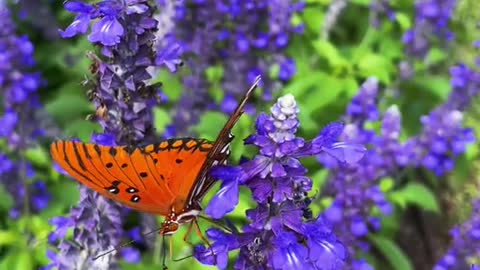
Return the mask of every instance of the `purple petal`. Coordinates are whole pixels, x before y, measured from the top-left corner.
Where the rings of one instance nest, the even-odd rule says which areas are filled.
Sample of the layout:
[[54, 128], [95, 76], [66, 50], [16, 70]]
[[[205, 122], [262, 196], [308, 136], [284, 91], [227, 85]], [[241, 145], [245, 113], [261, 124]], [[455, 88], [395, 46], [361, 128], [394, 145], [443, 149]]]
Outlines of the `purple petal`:
[[239, 196], [239, 192], [238, 181], [234, 180], [235, 181], [223, 181], [222, 186], [215, 196], [213, 197], [205, 210], [206, 214], [216, 219], [220, 219], [221, 218], [228, 213], [234, 210], [235, 207], [238, 203]]
[[68, 11], [74, 13], [80, 13], [89, 14], [93, 12], [94, 11], [94, 7], [90, 5], [86, 4], [82, 2], [73, 1], [69, 1], [64, 4], [64, 8]]
[[365, 154], [367, 149], [363, 145], [357, 144], [353, 144], [345, 142], [338, 142], [331, 145], [331, 147], [325, 147], [324, 150], [325, 152], [334, 157], [341, 162], [345, 162], [349, 164], [353, 164], [357, 162], [363, 158]]
[[225, 182], [235, 181], [239, 179], [242, 174], [242, 170], [240, 167], [226, 166], [220, 165], [214, 167], [210, 170], [209, 175], [210, 176], [214, 178], [223, 180]]
[[318, 145], [322, 147], [327, 147], [334, 143], [336, 141], [343, 131], [344, 127], [343, 123], [335, 122], [336, 123], [331, 123], [323, 128], [321, 131], [319, 136], [313, 140], [313, 144]]
[[124, 34], [124, 28], [116, 18], [112, 17], [104, 17], [92, 26], [92, 33], [88, 37], [89, 42], [98, 42], [106, 46], [113, 46], [120, 43], [120, 39]]
[[121, 254], [124, 260], [130, 263], [136, 263], [140, 262], [141, 258], [141, 255], [138, 249], [130, 247], [126, 247], [121, 250]]
[[71, 24], [64, 30], [59, 30], [59, 33], [62, 38], [70, 38], [78, 34], [84, 34], [87, 32], [90, 22], [90, 16], [85, 14], [84, 14], [77, 16]]

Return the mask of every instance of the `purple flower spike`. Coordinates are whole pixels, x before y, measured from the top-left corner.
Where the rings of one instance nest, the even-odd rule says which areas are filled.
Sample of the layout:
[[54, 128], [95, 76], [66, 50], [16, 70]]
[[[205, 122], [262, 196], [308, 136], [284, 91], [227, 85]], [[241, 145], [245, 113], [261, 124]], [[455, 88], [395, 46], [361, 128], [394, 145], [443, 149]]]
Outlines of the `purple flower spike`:
[[429, 50], [432, 46], [432, 37], [435, 37], [442, 42], [440, 45], [445, 46], [452, 40], [453, 34], [448, 27], [449, 22], [452, 16], [458, 1], [454, 0], [422, 0], [415, 3], [416, 17], [412, 28], [405, 33], [403, 39], [403, 43], [405, 43], [406, 51], [411, 56], [422, 59], [426, 56]]
[[453, 239], [451, 246], [443, 258], [440, 259], [434, 269], [435, 270], [440, 269], [445, 270], [464, 269], [468, 269], [470, 259], [477, 257], [480, 252], [480, 200], [474, 200], [472, 203], [472, 210], [470, 219], [466, 221], [462, 224], [453, 228], [450, 233]]
[[[61, 34], [65, 37], [71, 37], [80, 34], [88, 34], [88, 40], [100, 47], [102, 55], [88, 54], [93, 63], [91, 70], [93, 74], [85, 84], [95, 86], [91, 90], [94, 104], [98, 110], [105, 112], [106, 117], [93, 117], [103, 128], [102, 134], [92, 134], [92, 142], [103, 145], [126, 145], [137, 146], [159, 141], [153, 127], [153, 107], [159, 103], [161, 92], [157, 85], [150, 85], [151, 76], [149, 70], [156, 65], [166, 66], [172, 70], [179, 63], [176, 59], [177, 50], [173, 42], [165, 50], [153, 47], [156, 42], [162, 43], [162, 40], [155, 37], [157, 22], [154, 18], [154, 10], [148, 0], [106, 0], [90, 5], [79, 1], [64, 3], [67, 10], [78, 14], [73, 23]], [[73, 239], [69, 241], [61, 239], [58, 244], [58, 254], [52, 257], [51, 266], [61, 269], [81, 268], [96, 269], [116, 269], [118, 265], [118, 256], [110, 254], [94, 261], [90, 258], [119, 245], [123, 236], [128, 236], [129, 232], [123, 230], [122, 219], [130, 211], [108, 200], [84, 186], [80, 186], [81, 198], [79, 205], [71, 209], [68, 223], [60, 218], [52, 221], [58, 228], [61, 234], [50, 236], [51, 241], [63, 238], [65, 227], [73, 227]], [[120, 252], [124, 260], [134, 263], [141, 259], [140, 251], [132, 247], [122, 248]], [[144, 223], [148, 223], [149, 217], [143, 214]], [[90, 34], [87, 27], [93, 23]], [[44, 198], [38, 198], [37, 202], [44, 202]], [[150, 226], [146, 227], [158, 227], [154, 224]], [[139, 236], [135, 235], [137, 242]]]
[[51, 135], [55, 136], [59, 134], [45, 123], [50, 120], [43, 110], [38, 93], [39, 89], [45, 85], [39, 73], [35, 73], [34, 47], [27, 36], [18, 35], [15, 23], [5, 3], [1, 1], [0, 6], [0, 62], [0, 93], [2, 97], [0, 107], [0, 140], [2, 144], [0, 152], [0, 183], [3, 189], [14, 198], [12, 207], [7, 210], [11, 219], [20, 219], [26, 210], [31, 214], [35, 214], [45, 209], [50, 204], [50, 196], [48, 192], [46, 183], [42, 182], [33, 167], [25, 156], [28, 148], [38, 144], [38, 139], [47, 139]]
[[[326, 220], [334, 224], [339, 240], [345, 244], [350, 255], [347, 260], [347, 264], [351, 267], [358, 264], [354, 260], [357, 249], [368, 249], [364, 244], [364, 237], [370, 232], [368, 228], [380, 229], [381, 225], [376, 216], [371, 217], [372, 209], [379, 208], [385, 214], [390, 214], [392, 207], [386, 199], [383, 193], [378, 186], [378, 180], [396, 171], [398, 167], [403, 166], [411, 159], [409, 148], [399, 142], [399, 135], [401, 131], [401, 116], [397, 108], [393, 106], [382, 115], [379, 111], [376, 103], [378, 90], [378, 81], [372, 77], [363, 84], [347, 109], [345, 126], [339, 138], [344, 141], [332, 143], [319, 158], [330, 171], [329, 180], [326, 187], [323, 191], [325, 195], [334, 197], [333, 203], [323, 214]], [[381, 121], [381, 134], [377, 134], [372, 130], [367, 129], [365, 123], [373, 121]], [[364, 263], [362, 267], [371, 267], [368, 263]], [[367, 149], [362, 145], [368, 145], [372, 146]]]
[[306, 193], [312, 189], [312, 181], [305, 176], [306, 170], [298, 159], [299, 157], [314, 156], [322, 153], [324, 149], [337, 147], [336, 140], [344, 129], [342, 124], [330, 124], [315, 141], [306, 141], [296, 135], [299, 124], [298, 116], [299, 110], [293, 95], [289, 94], [279, 98], [277, 102], [271, 109], [271, 115], [260, 114], [256, 122], [257, 132], [249, 137], [245, 143], [255, 145], [260, 151], [254, 159], [246, 161], [235, 167], [223, 166], [213, 169], [210, 176], [224, 180], [220, 190], [207, 206], [206, 213], [216, 218], [220, 218], [226, 213], [231, 211], [238, 202], [238, 186], [243, 185], [251, 190], [253, 199], [257, 202], [256, 208], [247, 210], [248, 224], [243, 229], [243, 233], [220, 234], [208, 235], [214, 241], [211, 251], [201, 246], [196, 248], [195, 257], [204, 264], [216, 264], [222, 269], [227, 267], [227, 255], [230, 250], [240, 249], [240, 254], [235, 264], [235, 269], [340, 269], [346, 258], [346, 248], [337, 240], [328, 224], [321, 219], [313, 219], [309, 205], [311, 200]]

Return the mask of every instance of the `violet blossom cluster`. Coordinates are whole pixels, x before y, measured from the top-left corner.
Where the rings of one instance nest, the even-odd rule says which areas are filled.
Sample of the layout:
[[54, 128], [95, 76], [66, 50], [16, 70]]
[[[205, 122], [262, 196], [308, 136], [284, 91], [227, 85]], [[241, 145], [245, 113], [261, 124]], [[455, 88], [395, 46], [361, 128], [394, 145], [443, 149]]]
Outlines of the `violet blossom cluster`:
[[464, 126], [463, 112], [467, 109], [474, 97], [479, 94], [480, 86], [480, 73], [462, 64], [457, 66], [452, 67], [450, 71], [451, 77], [450, 83], [452, 88], [450, 95], [445, 103], [440, 105], [429, 113], [428, 115], [422, 116], [420, 120], [424, 127], [421, 133], [410, 140], [410, 144], [415, 157], [414, 161], [417, 166], [422, 166], [432, 171], [437, 175], [441, 176], [450, 171], [454, 168], [454, 158], [465, 152], [467, 145], [475, 142], [475, 136], [473, 130]]
[[403, 42], [405, 45], [406, 53], [411, 56], [422, 59], [426, 56], [430, 48], [432, 47], [433, 39], [438, 39], [440, 44], [447, 44], [455, 35], [449, 30], [449, 22], [455, 9], [457, 2], [456, 0], [416, 0], [415, 5], [415, 22], [412, 28], [405, 33], [403, 37]]
[[[333, 197], [333, 203], [324, 211], [324, 216], [334, 227], [339, 240], [346, 245], [350, 255], [346, 269], [374, 269], [362, 260], [357, 260], [356, 255], [359, 250], [368, 251], [369, 245], [366, 237], [369, 233], [377, 231], [381, 228], [379, 215], [373, 215], [373, 209], [379, 209], [381, 214], [388, 215], [392, 213], [393, 209], [379, 185], [381, 178], [395, 174], [396, 170], [408, 164], [409, 153], [404, 145], [399, 140], [401, 128], [401, 116], [397, 106], [391, 106], [382, 116], [377, 106], [377, 102], [379, 88], [377, 79], [372, 77], [366, 80], [347, 108], [345, 119], [346, 125], [341, 137], [344, 141], [366, 145], [368, 149], [363, 158], [357, 164], [348, 164], [340, 163], [326, 155], [320, 155], [319, 159], [329, 170], [329, 179], [327, 185], [322, 191], [323, 195]], [[379, 134], [368, 128], [366, 124], [380, 121], [381, 129]]]
[[[101, 55], [88, 54], [93, 61], [91, 69], [94, 78], [87, 79], [84, 85], [90, 87], [88, 94], [97, 107], [95, 119], [100, 123], [104, 130], [102, 134], [94, 134], [91, 141], [104, 145], [135, 145], [151, 143], [156, 140], [153, 124], [152, 107], [158, 104], [161, 93], [157, 86], [148, 84], [151, 76], [147, 70], [149, 67], [165, 65], [171, 69], [178, 61], [161, 51], [156, 50], [154, 34], [157, 26], [157, 21], [153, 19], [154, 9], [147, 0], [104, 0], [91, 5], [78, 1], [65, 2], [65, 8], [69, 11], [77, 14], [73, 22], [64, 30], [59, 32], [63, 38], [68, 38], [81, 34], [86, 34], [91, 26], [87, 39], [100, 48]], [[114, 253], [106, 255], [97, 260], [92, 260], [92, 258], [119, 245], [123, 235], [127, 235], [138, 240], [138, 227], [125, 233], [121, 220], [130, 211], [103, 197], [82, 185], [79, 205], [71, 209], [70, 217], [58, 217], [51, 220], [51, 224], [58, 228], [50, 237], [50, 242], [60, 241], [57, 253], [49, 252], [51, 263], [47, 268], [69, 269], [70, 265], [83, 266], [77, 269], [116, 269], [118, 259]], [[132, 247], [126, 247], [120, 250], [123, 259], [137, 263], [140, 259], [139, 251]], [[69, 228], [73, 228], [73, 241], [63, 239]]]
[[449, 249], [444, 256], [436, 265], [432, 270], [446, 270], [475, 269], [473, 268], [468, 268], [473, 264], [471, 260], [476, 258], [480, 258], [480, 200], [476, 199], [472, 204], [473, 207], [470, 219], [466, 221], [462, 224], [453, 228], [450, 233], [453, 239]]
[[211, 247], [199, 246], [195, 247], [195, 257], [204, 264], [215, 264], [223, 270], [227, 267], [229, 251], [241, 249], [234, 265], [234, 269], [341, 269], [347, 255], [345, 247], [339, 242], [324, 216], [312, 217], [308, 209], [311, 200], [306, 193], [312, 189], [312, 181], [305, 175], [307, 171], [300, 162], [299, 158], [317, 155], [322, 152], [326, 152], [345, 161], [347, 153], [349, 162], [355, 162], [362, 157], [365, 149], [361, 146], [335, 142], [343, 129], [343, 124], [333, 123], [324, 128], [314, 140], [307, 141], [295, 134], [299, 126], [298, 114], [299, 109], [293, 96], [289, 94], [279, 98], [276, 104], [272, 107], [270, 115], [261, 113], [256, 122], [256, 133], [246, 139], [246, 144], [252, 144], [258, 148], [259, 152], [254, 158], [236, 166], [223, 166], [212, 169], [211, 175], [223, 180], [221, 189], [208, 205], [205, 212], [216, 219], [233, 210], [238, 201], [239, 185], [244, 185], [252, 191], [252, 197], [257, 203], [256, 208], [248, 210], [246, 215], [249, 221], [241, 233], [228, 233], [215, 229], [207, 229], [207, 236], [214, 241]]
[[[188, 132], [184, 129], [199, 120], [199, 112], [208, 108], [218, 108], [225, 113], [232, 113], [236, 105], [236, 101], [251, 84], [258, 75], [262, 75], [263, 100], [271, 100], [272, 92], [280, 88], [281, 84], [291, 79], [296, 71], [294, 60], [285, 55], [285, 49], [294, 35], [300, 33], [303, 29], [302, 25], [292, 25], [292, 18], [295, 13], [302, 11], [304, 3], [300, 1], [220, 1], [209, 0], [195, 1], [178, 1], [160, 0], [158, 2], [165, 12], [172, 13], [162, 16], [170, 16], [175, 26], [168, 36], [180, 43], [186, 65], [190, 71], [183, 77], [184, 91], [177, 109], [174, 122], [180, 124], [170, 127], [177, 130], [172, 132], [180, 135]], [[219, 104], [215, 106], [208, 92], [211, 83], [207, 80], [206, 71], [211, 67], [223, 69], [220, 80], [224, 94]], [[276, 76], [271, 77], [273, 66], [277, 68]], [[247, 111], [254, 110], [253, 106], [247, 106]]]
[[32, 164], [25, 159], [25, 151], [32, 146], [42, 137], [47, 135], [38, 114], [41, 109], [41, 105], [38, 94], [38, 90], [43, 84], [40, 74], [32, 71], [35, 66], [34, 53], [34, 48], [27, 36], [21, 36], [16, 33], [16, 26], [6, 5], [0, 1], [0, 60], [0, 93], [2, 97], [0, 124], [0, 139], [6, 142], [0, 153], [0, 184], [15, 198], [14, 203], [9, 213], [10, 217], [15, 219], [20, 217], [23, 212], [37, 212], [47, 207], [50, 200], [50, 195], [47, 190], [45, 183], [38, 179]]
[[[478, 92], [479, 75], [464, 65], [451, 68], [451, 84], [453, 89], [447, 101], [439, 106], [427, 115], [420, 118], [424, 128], [417, 136], [412, 137], [405, 142], [400, 142], [401, 124], [401, 116], [397, 106], [392, 106], [385, 111], [382, 118], [377, 106], [378, 100], [378, 81], [373, 78], [368, 79], [362, 86], [348, 107], [345, 119], [346, 125], [342, 135], [342, 139], [349, 142], [363, 144], [369, 146], [364, 158], [355, 165], [347, 165], [341, 164], [324, 155], [320, 156], [320, 160], [330, 171], [329, 181], [323, 193], [334, 197], [333, 204], [323, 213], [327, 220], [335, 226], [338, 237], [347, 246], [350, 254], [354, 254], [358, 251], [369, 251], [369, 245], [365, 237], [381, 228], [379, 217], [372, 214], [378, 209], [381, 214], [387, 215], [392, 212], [392, 207], [379, 187], [380, 179], [387, 177], [398, 178], [398, 173], [406, 167], [423, 167], [439, 175], [443, 175], [454, 168], [454, 158], [466, 151], [466, 146], [474, 142], [475, 138], [472, 129], [463, 127], [463, 112]], [[351, 269], [361, 269], [366, 263], [361, 261], [353, 260], [348, 263]], [[379, 134], [367, 128], [368, 124], [379, 122], [381, 127]]]

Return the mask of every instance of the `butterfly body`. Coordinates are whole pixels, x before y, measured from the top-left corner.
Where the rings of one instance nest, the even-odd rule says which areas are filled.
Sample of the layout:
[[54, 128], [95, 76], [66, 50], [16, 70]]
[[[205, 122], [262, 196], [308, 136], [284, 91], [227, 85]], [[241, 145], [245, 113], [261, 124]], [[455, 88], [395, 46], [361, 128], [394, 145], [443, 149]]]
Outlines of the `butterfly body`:
[[59, 141], [52, 143], [50, 150], [53, 158], [67, 173], [84, 185], [98, 192], [104, 196], [138, 211], [166, 217], [160, 229], [160, 234], [165, 235], [176, 233], [180, 225], [187, 223], [196, 224], [197, 233], [199, 229], [196, 220], [201, 211], [200, 201], [216, 180], [208, 176], [209, 170], [214, 166], [226, 163], [230, 152], [230, 145], [233, 138], [231, 131], [233, 127], [243, 113], [243, 109], [249, 97], [260, 81], [258, 76], [255, 81], [222, 129], [214, 142], [203, 139], [189, 138], [177, 138], [165, 140], [141, 147], [135, 146], [104, 146], [96, 144], [73, 141]]

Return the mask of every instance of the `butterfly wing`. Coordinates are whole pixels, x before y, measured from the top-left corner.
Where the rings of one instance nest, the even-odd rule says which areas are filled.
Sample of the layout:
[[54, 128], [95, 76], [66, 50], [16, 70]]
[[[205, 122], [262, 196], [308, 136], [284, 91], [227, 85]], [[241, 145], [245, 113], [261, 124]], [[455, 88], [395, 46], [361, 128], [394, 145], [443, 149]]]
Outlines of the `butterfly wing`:
[[[181, 194], [189, 194], [183, 190], [190, 188], [197, 175], [208, 154], [210, 145], [202, 140], [182, 139], [164, 141], [141, 148], [121, 146], [114, 147], [71, 141], [57, 141], [50, 146], [53, 159], [68, 173], [74, 178], [83, 184], [109, 198], [136, 210], [165, 216], [171, 213], [171, 207]], [[177, 181], [176, 176], [182, 175], [182, 181]], [[179, 174], [179, 170], [186, 173]]]
[[208, 173], [211, 167], [220, 164], [225, 164], [230, 153], [230, 144], [234, 137], [231, 133], [231, 131], [234, 126], [243, 113], [245, 105], [253, 92], [257, 87], [261, 79], [258, 75], [254, 82], [241, 101], [237, 106], [234, 112], [224, 126], [212, 146], [212, 148], [207, 157], [205, 162], [201, 168], [193, 187], [190, 192], [188, 197], [189, 199], [189, 203], [195, 203], [201, 199], [215, 182], [215, 179], [208, 177]]

